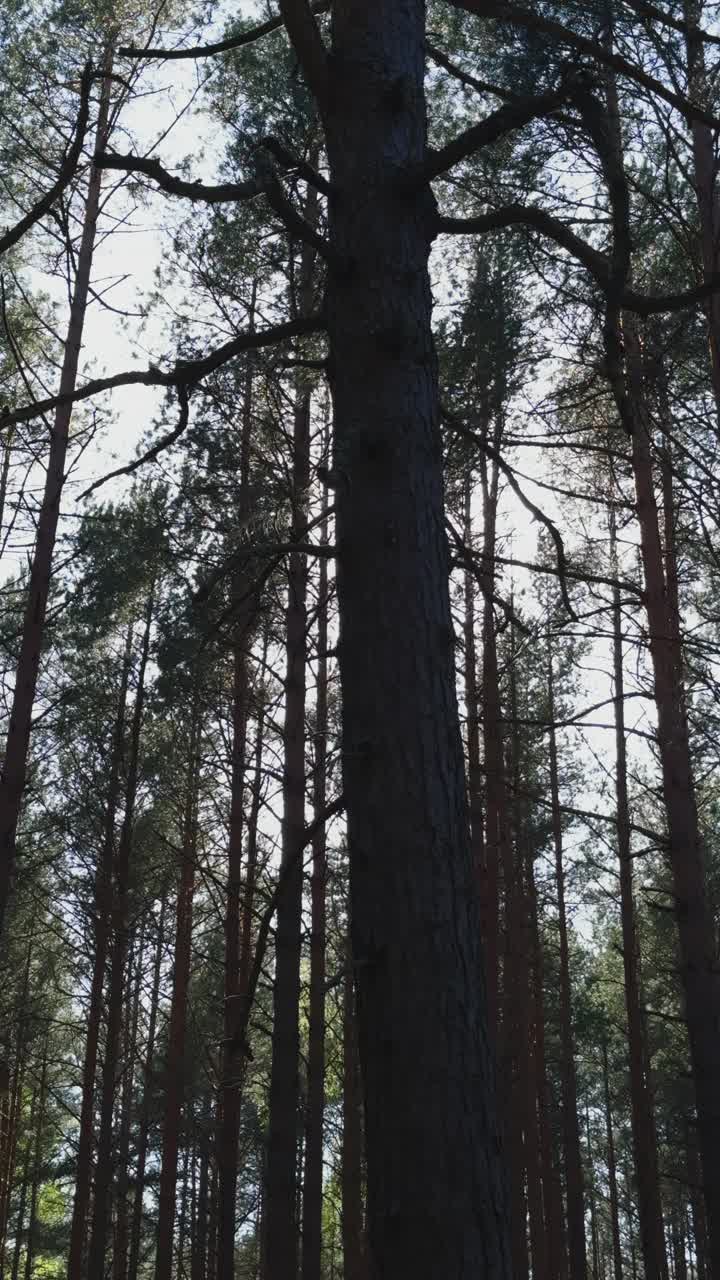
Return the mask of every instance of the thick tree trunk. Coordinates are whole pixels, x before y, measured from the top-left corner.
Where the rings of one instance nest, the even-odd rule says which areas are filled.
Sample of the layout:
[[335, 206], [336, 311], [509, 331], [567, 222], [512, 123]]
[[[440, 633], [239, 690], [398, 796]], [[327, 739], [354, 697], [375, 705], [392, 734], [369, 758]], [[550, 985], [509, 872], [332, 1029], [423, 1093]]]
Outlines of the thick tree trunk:
[[[16, 833], [26, 781], [33, 711], [44, 632], [60, 506], [73, 404], [63, 403], [56, 409], [51, 436], [46, 478], [38, 516], [36, 538], [30, 569], [30, 576], [0, 784], [0, 938], [2, 934], [14, 869]], [[59, 396], [71, 395], [76, 384], [89, 289], [101, 189], [101, 169], [91, 165], [83, 224], [59, 385]], [[104, 150], [107, 142], [113, 51], [111, 44], [105, 52], [95, 142], [96, 153]]]
[[585, 1213], [579, 1123], [569, 952], [563, 857], [563, 843], [555, 721], [554, 677], [551, 651], [548, 647], [548, 683], [549, 757], [553, 834], [557, 891], [560, 961], [561, 1077], [563, 1139], [566, 1187], [570, 1280], [586, 1280], [587, 1270], [585, 1235]]
[[129, 883], [135, 803], [138, 783], [140, 742], [145, 694], [145, 676], [149, 653], [154, 597], [152, 588], [147, 603], [130, 737], [123, 818], [114, 872], [109, 988], [107, 998], [105, 1051], [103, 1065], [92, 1224], [88, 1257], [88, 1276], [92, 1278], [104, 1275], [109, 1236], [111, 1191], [113, 1180], [113, 1122], [122, 1018], [128, 938]]
[[87, 1226], [89, 1216], [93, 1150], [96, 1079], [100, 1030], [104, 1011], [103, 991], [111, 928], [112, 892], [112, 879], [117, 811], [120, 795], [128, 680], [131, 664], [133, 629], [131, 624], [128, 628], [122, 666], [117, 711], [108, 766], [108, 784], [103, 841], [97, 866], [94, 889], [94, 951], [82, 1077], [82, 1090], [75, 1183], [68, 1264], [68, 1280], [82, 1280]]
[[176, 1215], [176, 1196], [181, 1118], [185, 1099], [186, 1073], [185, 1058], [188, 996], [192, 951], [192, 929], [197, 853], [197, 810], [200, 764], [201, 719], [199, 693], [195, 688], [190, 728], [189, 751], [182, 829], [180, 870], [177, 897], [172, 993], [168, 1035], [168, 1055], [165, 1077], [158, 1220], [155, 1267], [155, 1280], [170, 1280], [173, 1269], [173, 1249]]
[[359, 1068], [355, 1000], [352, 969], [349, 964], [344, 978], [343, 1005], [343, 1069], [341, 1174], [343, 1266], [343, 1280], [368, 1280], [368, 1265], [363, 1217], [363, 1154], [361, 1081]]
[[413, 1275], [413, 1280], [503, 1278], [510, 1274], [507, 1201], [500, 1159], [493, 1058], [488, 1040], [478, 908], [469, 838], [462, 747], [455, 687], [444, 514], [437, 369], [432, 335], [428, 261], [435, 207], [429, 191], [408, 189], [425, 156], [424, 67], [425, 5], [419, 0], [344, 0], [333, 6], [332, 107], [326, 118], [326, 141], [335, 194], [330, 206], [332, 246], [351, 264], [348, 273], [330, 271], [327, 299], [331, 381], [335, 405], [335, 463], [345, 792], [351, 869], [351, 913], [366, 1121], [371, 1272], [377, 1280]]
[[[302, 1234], [302, 1280], [322, 1280], [322, 1234], [325, 1074], [326, 886], [326, 835], [324, 822], [315, 829], [312, 844], [310, 968], [308, 1051]], [[326, 807], [328, 707], [327, 687], [328, 677], [327, 649], [328, 645], [328, 585], [327, 562], [323, 557], [319, 567], [318, 595], [316, 703], [314, 733], [313, 816], [316, 821]], [[328, 540], [327, 490], [319, 534], [321, 542]]]
[[[628, 1051], [631, 1091], [631, 1117], [634, 1159], [638, 1186], [638, 1208], [643, 1259], [648, 1280], [667, 1280], [667, 1271], [652, 1085], [646, 1070], [645, 1037], [642, 1014], [641, 964], [635, 915], [630, 815], [627, 779], [627, 758], [624, 713], [624, 685], [622, 619], [619, 589], [613, 591], [613, 669], [616, 745], [616, 776], [617, 832], [620, 879], [625, 1001], [628, 1023]], [[611, 563], [615, 578], [617, 574], [615, 515], [611, 508], [610, 525]]]

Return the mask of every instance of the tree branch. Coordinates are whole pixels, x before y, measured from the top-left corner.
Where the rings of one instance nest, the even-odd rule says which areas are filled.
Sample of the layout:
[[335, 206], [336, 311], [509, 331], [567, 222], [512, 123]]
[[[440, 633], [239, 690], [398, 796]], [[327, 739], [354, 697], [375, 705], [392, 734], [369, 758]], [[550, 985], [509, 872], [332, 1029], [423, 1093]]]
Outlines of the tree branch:
[[112, 152], [104, 152], [98, 156], [96, 162], [100, 168], [117, 170], [130, 173], [137, 172], [153, 179], [160, 188], [167, 193], [194, 201], [198, 200], [209, 204], [245, 200], [256, 196], [264, 189], [258, 180], [239, 183], [226, 183], [207, 187], [200, 181], [190, 181], [179, 178], [169, 172], [157, 159], [132, 155], [123, 155]]
[[505, 104], [477, 124], [466, 130], [441, 149], [430, 151], [420, 173], [413, 176], [411, 181], [414, 189], [439, 176], [461, 160], [540, 116], [547, 115], [562, 104], [570, 91], [569, 86], [565, 84], [556, 89], [533, 97], [527, 97]]
[[279, 0], [280, 11], [292, 46], [300, 64], [308, 86], [315, 98], [321, 113], [327, 104], [329, 84], [329, 66], [327, 53], [313, 12], [306, 0]]
[[324, 331], [324, 314], [317, 313], [262, 330], [248, 330], [201, 358], [189, 361], [179, 360], [171, 370], [165, 372], [153, 366], [145, 370], [134, 370], [92, 380], [72, 393], [48, 398], [7, 414], [2, 421], [4, 425], [31, 420], [62, 405], [72, 404], [92, 397], [106, 391], [125, 386], [138, 385], [171, 387], [192, 386], [242, 352], [261, 348], [295, 337]]
[[66, 153], [54, 184], [10, 230], [6, 230], [0, 238], [0, 254], [4, 253], [18, 242], [26, 232], [48, 212], [58, 197], [70, 183], [77, 169], [88, 126], [91, 85], [96, 76], [89, 62], [83, 70], [81, 82], [80, 104], [72, 143]]
[[[141, 48], [133, 45], [119, 48], [120, 55], [137, 59], [142, 58], [168, 60], [176, 60], [200, 58], [230, 51], [253, 43], [267, 35], [283, 28], [285, 24], [282, 15], [218, 42], [175, 50], [156, 48]], [[330, 6], [330, 0], [317, 0], [311, 7], [313, 13], [319, 14], [327, 11]]]
[[112, 479], [132, 474], [147, 463], [158, 457], [160, 453], [173, 444], [186, 430], [189, 420], [189, 398], [187, 386], [179, 385], [177, 391], [180, 410], [178, 421], [174, 429], [164, 436], [142, 455], [128, 464], [114, 470], [95, 481], [79, 495], [81, 500], [86, 498], [97, 489]]
[[621, 56], [604, 49], [598, 42], [575, 32], [561, 23], [546, 17], [534, 10], [506, 3], [502, 0], [447, 0], [452, 7], [459, 8], [483, 18], [491, 18], [513, 24], [554, 37], [562, 44], [569, 45], [643, 87], [664, 100], [688, 120], [697, 119], [716, 129], [720, 129], [720, 119], [684, 96], [669, 89], [658, 80]]

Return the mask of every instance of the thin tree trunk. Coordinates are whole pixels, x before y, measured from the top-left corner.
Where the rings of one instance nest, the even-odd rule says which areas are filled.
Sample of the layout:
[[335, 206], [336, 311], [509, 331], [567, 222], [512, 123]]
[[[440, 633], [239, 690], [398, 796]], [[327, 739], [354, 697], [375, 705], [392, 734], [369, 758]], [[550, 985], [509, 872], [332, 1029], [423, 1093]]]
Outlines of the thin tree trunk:
[[[56, 408], [51, 434], [46, 479], [38, 517], [36, 537], [30, 569], [30, 576], [0, 784], [0, 939], [2, 935], [14, 870], [16, 833], [26, 781], [33, 712], [43, 640], [61, 498], [64, 483], [72, 404], [66, 401]], [[90, 169], [83, 224], [58, 394], [64, 398], [72, 394], [76, 384], [89, 289], [101, 189], [101, 171], [94, 163]], [[107, 140], [113, 46], [111, 41], [106, 48], [96, 130], [95, 152], [103, 151]]]
[[[717, 166], [714, 131], [703, 121], [691, 119], [694, 183], [699, 219], [701, 257], [705, 278], [709, 279], [717, 273], [719, 262], [720, 210], [716, 186]], [[704, 6], [703, 0], [683, 0], [682, 11], [685, 24], [688, 94], [691, 101], [701, 104], [708, 100], [709, 85], [705, 60], [705, 47], [700, 31]], [[708, 329], [711, 376], [717, 416], [720, 423], [720, 295], [714, 290], [707, 303], [706, 310]]]
[[24, 1155], [22, 1177], [15, 1230], [15, 1238], [11, 1276], [13, 1280], [18, 1280], [20, 1272], [20, 1262], [25, 1231], [25, 1216], [28, 1192], [31, 1187], [32, 1177], [31, 1164], [33, 1157], [33, 1146], [30, 1137], [36, 1133], [37, 1116], [40, 1092], [37, 1084], [33, 1089], [31, 1098], [27, 1147]]
[[123, 819], [115, 864], [109, 987], [107, 1001], [107, 1022], [101, 1090], [100, 1115], [91, 1235], [88, 1256], [88, 1274], [91, 1280], [104, 1274], [109, 1235], [111, 1191], [113, 1179], [113, 1122], [122, 1018], [128, 935], [129, 884], [135, 803], [138, 783], [140, 743], [144, 707], [146, 670], [149, 653], [154, 600], [154, 586], [150, 591], [147, 602], [130, 738]]
[[698, 1280], [707, 1280], [708, 1273], [707, 1262], [707, 1236], [704, 1201], [702, 1193], [701, 1174], [697, 1142], [694, 1125], [686, 1120], [686, 1143], [688, 1174], [696, 1263]]
[[25, 1280], [31, 1280], [34, 1266], [37, 1222], [37, 1207], [41, 1176], [43, 1148], [42, 1143], [44, 1134], [47, 1093], [48, 1053], [48, 1038], [46, 1033], [42, 1055], [38, 1105], [34, 1131], [34, 1151], [30, 1206], [28, 1224], [25, 1261]]
[[2, 1205], [2, 1219], [3, 1233], [1, 1238], [2, 1248], [0, 1255], [0, 1280], [4, 1277], [6, 1258], [5, 1254], [11, 1193], [15, 1171], [18, 1137], [23, 1103], [26, 1066], [26, 1048], [28, 1036], [30, 973], [33, 950], [33, 936], [28, 942], [24, 971], [18, 1023], [15, 1068], [14, 1067], [10, 1104], [8, 1141], [3, 1175], [4, 1181], [4, 1197]]
[[160, 988], [162, 957], [164, 945], [164, 924], [167, 898], [163, 893], [158, 922], [158, 932], [154, 960], [146, 1046], [143, 1068], [143, 1097], [138, 1126], [138, 1134], [134, 1197], [130, 1243], [128, 1273], [131, 1280], [136, 1280], [140, 1256], [149, 1137], [151, 1092]]
[[565, 878], [555, 722], [554, 680], [550, 641], [548, 636], [548, 718], [550, 727], [548, 737], [553, 836], [557, 892], [560, 959], [561, 1074], [563, 1146], [565, 1164], [570, 1280], [585, 1280], [587, 1269], [585, 1238], [585, 1215], [578, 1107], [567, 918], [565, 895]]
[[198, 690], [196, 685], [193, 702], [182, 830], [182, 848], [177, 900], [172, 993], [168, 1037], [168, 1055], [165, 1077], [158, 1221], [155, 1267], [155, 1280], [170, 1280], [173, 1268], [173, 1246], [175, 1226], [180, 1127], [185, 1094], [187, 1010], [192, 951], [192, 929], [197, 853], [197, 813], [200, 761], [201, 716]]
[[344, 1280], [367, 1280], [368, 1274], [365, 1233], [363, 1223], [362, 1098], [358, 1054], [355, 1003], [352, 968], [349, 963], [344, 978], [343, 1001], [343, 1083], [342, 1106], [343, 1120], [341, 1158], [341, 1213]]
[[[325, 1074], [326, 888], [326, 826], [321, 821], [314, 831], [312, 847], [309, 1024], [302, 1233], [302, 1280], [322, 1280], [322, 1234]], [[316, 701], [314, 734], [313, 815], [316, 822], [326, 807], [327, 744], [328, 724], [328, 585], [327, 562], [323, 557], [319, 567], [318, 596]], [[328, 540], [328, 503], [326, 490], [319, 534], [321, 543]]]
[[[255, 868], [246, 877], [244, 901], [241, 908], [243, 813], [249, 689], [248, 650], [255, 610], [251, 602], [241, 605], [233, 653], [233, 679], [231, 789], [228, 846], [228, 871], [225, 920], [224, 995], [224, 1042], [222, 1047], [220, 1128], [217, 1136], [218, 1196], [218, 1280], [233, 1280], [235, 1269], [235, 1249], [238, 1155], [242, 1078], [245, 1063], [246, 1045], [239, 1042], [236, 1033], [239, 1008], [246, 997], [246, 984], [242, 980], [243, 927], [250, 924], [254, 891]], [[250, 476], [250, 450], [252, 413], [253, 365], [248, 359], [243, 393], [239, 488], [240, 502], [246, 501]], [[243, 575], [235, 575], [235, 596], [241, 600], [249, 588]], [[253, 281], [250, 326], [254, 323], [256, 285]]]
[[622, 1252], [621, 1247], [617, 1174], [610, 1091], [607, 1046], [603, 1041], [602, 1049], [607, 1151], [607, 1160], [613, 1251], [613, 1264], [615, 1280], [623, 1280]]
[[[305, 715], [307, 644], [307, 556], [295, 551], [289, 557], [287, 601], [282, 846], [281, 872], [286, 875], [276, 908], [272, 1049], [266, 1176], [265, 1222], [266, 1274], [274, 1280], [296, 1280], [298, 1267], [297, 1162], [299, 1108], [299, 1032], [303, 862], [298, 855], [302, 844], [305, 806]], [[302, 541], [307, 523], [307, 495], [310, 479], [310, 436], [311, 392], [299, 377], [295, 389], [292, 477], [292, 539]], [[299, 287], [300, 309], [304, 315], [311, 310], [314, 254], [306, 245], [301, 254]], [[305, 202], [305, 217], [311, 226], [316, 224], [318, 207], [317, 192], [309, 186]]]
[[[638, 1208], [643, 1259], [648, 1280], [667, 1280], [667, 1271], [652, 1085], [646, 1069], [645, 1036], [642, 1015], [641, 964], [635, 915], [630, 813], [627, 780], [627, 757], [624, 712], [624, 684], [622, 618], [619, 588], [613, 588], [613, 669], [616, 746], [616, 777], [617, 833], [620, 880], [625, 1002], [628, 1022], [628, 1050], [631, 1090], [631, 1118], [634, 1156], [638, 1187]], [[615, 578], [617, 573], [615, 512], [611, 507], [610, 522], [611, 565]]]
[[[481, 888], [486, 856], [484, 845], [483, 820], [483, 778], [480, 761], [479, 711], [480, 707], [477, 676], [477, 656], [475, 632], [475, 579], [468, 567], [464, 574], [464, 639], [465, 651], [464, 674], [467, 752], [468, 758], [468, 790], [471, 844], [473, 858]], [[473, 488], [471, 471], [469, 467], [465, 478], [464, 511], [464, 544], [472, 549], [472, 504]]]
[[[483, 612], [483, 657], [482, 702], [484, 760], [486, 787], [486, 825], [484, 841], [484, 871], [481, 894], [483, 937], [486, 960], [490, 1028], [497, 1042], [499, 1027], [499, 1011], [500, 905], [499, 884], [501, 868], [507, 869], [509, 835], [500, 702], [499, 698], [497, 648], [493, 600], [495, 575], [496, 528], [499, 471], [494, 464], [489, 479], [487, 461], [483, 456], [481, 463], [483, 502], [483, 535], [482, 568], [484, 587]], [[494, 437], [499, 441], [499, 428]]]
[[103, 842], [97, 866], [94, 889], [94, 952], [82, 1078], [82, 1090], [75, 1183], [68, 1264], [68, 1280], [82, 1280], [87, 1226], [89, 1214], [93, 1148], [96, 1081], [98, 1053], [101, 1023], [104, 1010], [103, 991], [111, 928], [112, 894], [112, 872], [114, 856], [116, 818], [120, 794], [122, 760], [125, 730], [127, 692], [132, 652], [133, 626], [129, 624], [127, 631], [122, 667], [117, 711], [108, 766], [108, 784]]
[[[136, 957], [134, 989], [132, 1001], [126, 1013], [125, 1040], [123, 1055], [123, 1070], [120, 1109], [120, 1120], [117, 1144], [117, 1158], [118, 1170], [115, 1201], [115, 1231], [113, 1257], [113, 1280], [127, 1280], [128, 1273], [129, 1223], [129, 1206], [128, 1202], [131, 1125], [140, 1001], [143, 972], [145, 925], [144, 919], [137, 945], [134, 949]], [[134, 957], [131, 952], [128, 968], [128, 990], [130, 987], [130, 976]]]
[[201, 1129], [199, 1139], [200, 1161], [196, 1216], [196, 1225], [192, 1248], [191, 1280], [205, 1280], [207, 1259], [208, 1215], [209, 1183], [209, 1158], [208, 1135]]

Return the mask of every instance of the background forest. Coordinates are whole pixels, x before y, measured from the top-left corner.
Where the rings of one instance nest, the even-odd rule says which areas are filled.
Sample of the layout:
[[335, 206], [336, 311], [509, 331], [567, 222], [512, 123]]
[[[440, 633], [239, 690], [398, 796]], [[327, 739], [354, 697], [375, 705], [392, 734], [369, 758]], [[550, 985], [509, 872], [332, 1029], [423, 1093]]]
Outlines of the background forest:
[[0, 1280], [482, 1280], [720, 1280], [720, 445], [720, 6], [703, 0], [541, 0], [376, 0], [193, 5], [186, 0], [7, 0], [0, 15], [0, 701]]

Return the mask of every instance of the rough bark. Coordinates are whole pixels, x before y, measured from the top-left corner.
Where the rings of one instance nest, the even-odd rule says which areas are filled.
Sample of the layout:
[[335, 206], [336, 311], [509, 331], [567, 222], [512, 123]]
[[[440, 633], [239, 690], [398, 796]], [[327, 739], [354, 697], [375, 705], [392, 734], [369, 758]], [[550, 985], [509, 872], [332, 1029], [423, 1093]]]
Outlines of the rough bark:
[[332, 245], [351, 266], [347, 274], [330, 270], [327, 297], [331, 384], [334, 398], [338, 579], [345, 788], [351, 873], [351, 913], [365, 1107], [371, 1273], [379, 1280], [412, 1274], [414, 1280], [503, 1278], [510, 1272], [506, 1192], [501, 1168], [492, 1053], [488, 1042], [479, 918], [469, 838], [462, 747], [455, 687], [444, 514], [438, 388], [427, 264], [433, 225], [433, 200], [428, 189], [398, 190], [423, 164], [427, 143], [424, 98], [424, 3], [346, 0], [333, 6], [333, 44], [325, 134], [335, 196], [330, 205]]
[[[16, 853], [16, 833], [26, 781], [33, 712], [43, 640], [61, 498], [65, 479], [65, 467], [73, 404], [65, 402], [56, 409], [51, 434], [46, 476], [40, 506], [11, 705], [0, 786], [0, 938], [11, 889]], [[90, 279], [101, 193], [101, 170], [94, 163], [90, 168], [82, 231], [59, 385], [59, 396], [70, 396], [75, 389], [90, 285]], [[95, 138], [95, 154], [104, 150], [107, 143], [113, 49], [109, 44], [103, 59], [103, 76]]]

